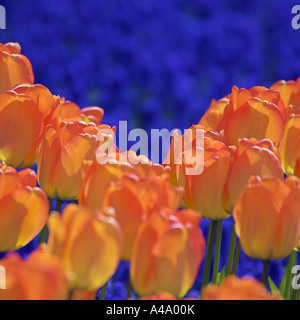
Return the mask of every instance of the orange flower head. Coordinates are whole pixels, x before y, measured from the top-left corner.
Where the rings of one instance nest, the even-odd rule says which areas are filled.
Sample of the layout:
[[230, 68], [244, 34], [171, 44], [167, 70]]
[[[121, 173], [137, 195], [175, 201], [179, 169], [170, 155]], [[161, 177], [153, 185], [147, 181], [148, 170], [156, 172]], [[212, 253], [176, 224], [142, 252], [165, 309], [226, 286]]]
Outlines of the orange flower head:
[[104, 208], [114, 207], [116, 217], [124, 233], [124, 248], [123, 259], [127, 261], [131, 259], [134, 242], [140, 225], [144, 221], [149, 217], [151, 213], [162, 207], [167, 207], [176, 210], [180, 205], [184, 191], [180, 188], [172, 187], [169, 182], [169, 178], [168, 174], [159, 176], [153, 175], [140, 177], [132, 174], [130, 175], [126, 175], [109, 186], [106, 190], [102, 206]]
[[0, 93], [10, 90], [19, 85], [26, 83], [33, 84], [34, 78], [32, 67], [30, 61], [24, 55], [20, 54], [21, 48], [18, 43], [13, 43], [1, 44], [0, 42], [0, 72], [1, 76], [0, 89]]
[[187, 181], [185, 189], [185, 195], [184, 199], [187, 207], [195, 210], [201, 213], [203, 217], [215, 220], [224, 219], [230, 216], [224, 209], [222, 201], [223, 197], [223, 192], [225, 184], [232, 160], [233, 152], [234, 154], [234, 148], [225, 146], [222, 142], [204, 138], [204, 168], [202, 174], [187, 176]]
[[38, 235], [46, 223], [48, 215], [49, 207], [48, 199], [42, 189], [36, 187], [37, 181], [35, 172], [29, 168], [18, 172], [13, 168], [7, 167], [4, 163], [0, 165], [0, 203], [1, 207], [0, 216], [0, 252], [13, 251], [26, 245]]
[[20, 168], [29, 167], [35, 163], [38, 149], [40, 142], [41, 142], [44, 128], [43, 115], [33, 99], [29, 95], [19, 94], [13, 91], [2, 93], [0, 93], [0, 161], [4, 161], [8, 164], [16, 168]]
[[131, 280], [134, 290], [141, 296], [146, 296], [161, 292], [167, 292], [177, 297], [183, 297], [192, 286], [198, 273], [198, 270], [203, 258], [205, 247], [205, 241], [199, 228], [200, 216], [197, 212], [191, 210], [173, 211], [169, 209], [164, 209], [159, 212], [153, 213], [140, 227], [135, 241], [132, 258], [130, 272]]
[[38, 162], [38, 179], [40, 185], [50, 198], [65, 200], [73, 200], [78, 199], [80, 185], [86, 174], [95, 156], [98, 145], [96, 137], [99, 128], [93, 123], [87, 124], [83, 122], [68, 122], [63, 121], [54, 125], [48, 125], [45, 131], [44, 139], [41, 145]]
[[67, 299], [67, 278], [62, 263], [59, 258], [51, 255], [43, 248], [40, 248], [35, 251], [24, 261], [17, 253], [11, 253], [1, 260], [0, 263], [5, 269], [6, 273], [6, 290], [0, 290], [0, 300], [63, 300]]
[[286, 117], [286, 111], [284, 103], [280, 96], [280, 93], [276, 90], [269, 90], [264, 87], [254, 87], [250, 89], [239, 89], [234, 86], [230, 95], [218, 102], [212, 104], [199, 123], [205, 125], [211, 124], [211, 128], [220, 132], [224, 130], [224, 140], [227, 145], [236, 145], [239, 139], [243, 138], [270, 139], [278, 147], [283, 134]]
[[259, 141], [253, 138], [249, 139], [244, 138], [239, 141], [227, 178], [224, 192], [223, 205], [227, 212], [231, 214], [234, 206], [240, 194], [246, 186], [250, 177], [253, 175], [265, 176], [273, 176], [279, 178], [283, 178], [283, 173], [280, 162], [279, 150], [274, 146], [270, 140], [264, 139]]
[[273, 293], [269, 292], [263, 284], [255, 279], [250, 277], [239, 278], [233, 275], [227, 277], [220, 286], [214, 285], [210, 285], [204, 288], [201, 294], [201, 300], [281, 300], [281, 296], [277, 293]]
[[300, 214], [299, 210], [300, 202], [300, 182], [298, 178], [294, 176], [290, 176], [285, 179], [273, 177], [262, 177], [254, 176], [249, 179], [249, 183], [238, 199], [233, 212], [233, 216], [235, 223], [235, 229], [245, 253], [252, 258], [266, 260], [279, 259], [284, 258], [290, 254], [299, 241], [300, 237]]
[[122, 254], [122, 235], [121, 230], [117, 222], [109, 212], [92, 211], [86, 208], [74, 204], [70, 204], [65, 207], [62, 216], [58, 213], [52, 213], [49, 219], [49, 242], [49, 251], [53, 254], [61, 258], [65, 269], [70, 278], [69, 289], [88, 290], [95, 290], [107, 282], [115, 272]]

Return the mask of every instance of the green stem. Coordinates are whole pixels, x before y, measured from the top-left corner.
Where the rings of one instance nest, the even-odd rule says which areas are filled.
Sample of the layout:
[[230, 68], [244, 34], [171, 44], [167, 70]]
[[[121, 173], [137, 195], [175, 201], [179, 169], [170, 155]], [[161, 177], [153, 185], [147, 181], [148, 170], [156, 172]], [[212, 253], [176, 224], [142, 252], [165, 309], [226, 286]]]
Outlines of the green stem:
[[289, 260], [287, 267], [287, 274], [285, 291], [284, 296], [285, 299], [288, 300], [291, 298], [292, 288], [291, 282], [292, 280], [292, 274], [291, 272], [293, 267], [296, 263], [297, 253], [294, 249], [293, 251], [290, 255]]
[[223, 220], [221, 220], [218, 222], [217, 235], [215, 249], [214, 261], [213, 268], [212, 283], [215, 284], [216, 284], [217, 280], [217, 277], [219, 268], [220, 252], [222, 236]]
[[263, 269], [262, 278], [262, 282], [266, 287], [267, 285], [268, 273], [270, 262], [269, 260], [265, 260], [264, 262], [263, 260]]
[[[48, 228], [47, 223], [46, 223], [41, 233], [40, 244], [48, 242], [47, 241]], [[53, 201], [54, 200], [50, 198], [48, 199], [49, 201], [49, 215], [50, 215], [52, 203]]]
[[233, 264], [231, 274], [235, 275], [236, 273], [238, 264], [241, 251], [241, 245], [239, 239], [238, 239], [235, 252]]
[[105, 299], [106, 289], [107, 291], [108, 282], [106, 282], [103, 286], [101, 290], [101, 294], [100, 295], [99, 300], [104, 300]]
[[70, 290], [68, 294], [68, 300], [72, 300], [72, 299], [74, 292], [73, 290]]
[[201, 289], [205, 287], [209, 282], [209, 278], [211, 265], [213, 249], [215, 237], [218, 221], [211, 220], [210, 223], [209, 237], [208, 238], [207, 249], [205, 261], [204, 268], [202, 283], [202, 287]]
[[131, 297], [132, 290], [132, 286], [130, 278], [129, 278], [127, 286], [127, 299], [128, 301]]
[[63, 204], [63, 201], [61, 200], [57, 200], [56, 205], [55, 211], [60, 212], [62, 204]]
[[236, 240], [236, 234], [235, 230], [234, 221], [233, 222], [232, 229], [231, 231], [230, 244], [227, 261], [226, 272], [226, 276], [228, 276], [232, 273], [231, 272], [233, 261], [235, 248]]

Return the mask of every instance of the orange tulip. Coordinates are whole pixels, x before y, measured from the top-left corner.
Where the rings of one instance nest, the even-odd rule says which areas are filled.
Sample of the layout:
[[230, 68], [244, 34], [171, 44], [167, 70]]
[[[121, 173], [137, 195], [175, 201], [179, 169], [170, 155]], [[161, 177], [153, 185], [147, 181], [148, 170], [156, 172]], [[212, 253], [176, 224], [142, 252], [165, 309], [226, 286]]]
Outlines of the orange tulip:
[[68, 122], [63, 122], [47, 126], [42, 144], [40, 150], [38, 164], [38, 179], [40, 185], [50, 198], [65, 200], [73, 200], [78, 199], [80, 185], [86, 174], [89, 167], [90, 163], [95, 157], [98, 144], [96, 140], [96, 136], [99, 129], [94, 123], [87, 124], [83, 122]]
[[139, 300], [177, 300], [175, 296], [169, 293], [165, 292], [158, 292], [158, 293], [153, 295], [140, 298]]
[[57, 257], [52, 256], [47, 252], [40, 248], [32, 253], [25, 261], [18, 254], [14, 253], [9, 254], [0, 261], [0, 265], [4, 267], [6, 271], [6, 290], [0, 290], [0, 300], [65, 300], [67, 297], [67, 278], [61, 262]]
[[92, 211], [86, 208], [71, 204], [66, 206], [62, 214], [54, 213], [50, 216], [48, 224], [49, 228], [49, 249], [52, 254], [59, 256], [62, 260], [65, 270], [69, 274], [71, 278], [69, 285], [69, 289], [88, 290], [95, 290], [108, 281], [115, 272], [122, 254], [122, 239], [121, 230], [117, 222], [111, 215], [97, 211]]
[[231, 163], [232, 160], [233, 148], [226, 146], [221, 142], [205, 138], [204, 141], [204, 169], [202, 173], [198, 175], [193, 175], [187, 176], [187, 180], [184, 200], [187, 207], [195, 210], [201, 213], [204, 218], [208, 218], [214, 220], [224, 219], [230, 216], [224, 209], [222, 203], [223, 191]]
[[[220, 132], [224, 129], [224, 140], [226, 144], [232, 145], [236, 145], [240, 138], [270, 139], [276, 146], [279, 145], [284, 129], [286, 117], [286, 111], [284, 103], [281, 98], [279, 92], [275, 90], [269, 90], [263, 87], [254, 87], [250, 89], [239, 89], [234, 86], [229, 97], [228, 105], [226, 103], [227, 97], [221, 101], [213, 103], [199, 123], [205, 125], [212, 124], [212, 129]], [[211, 117], [215, 119], [210, 120]]]
[[[203, 153], [200, 152], [203, 148], [204, 138], [209, 138], [213, 140], [222, 141], [222, 135], [208, 128], [206, 128], [201, 125], [192, 125], [183, 135], [179, 135], [177, 131], [173, 134], [172, 138], [169, 152], [163, 162], [166, 166], [170, 166], [171, 169], [170, 178], [171, 183], [175, 186], [179, 186], [186, 187], [186, 176], [192, 174], [188, 171], [192, 168], [197, 168], [199, 165], [199, 175], [201, 172], [201, 165], [203, 165]], [[199, 157], [196, 160], [196, 154]]]
[[300, 240], [300, 214], [299, 210], [300, 200], [300, 184], [299, 179], [294, 176], [290, 176], [284, 180], [274, 177], [251, 177], [247, 186], [238, 199], [233, 212], [233, 216], [235, 223], [235, 229], [245, 253], [249, 256], [253, 258], [265, 260], [280, 259], [289, 255]]
[[40, 84], [31, 85], [25, 84], [24, 84], [14, 88], [13, 92], [14, 91], [19, 94], [27, 95], [31, 97], [42, 114], [44, 121], [45, 127], [50, 121], [53, 113], [59, 102], [59, 98], [51, 93], [48, 88]]
[[0, 164], [0, 204], [1, 208], [0, 213], [0, 252], [13, 251], [24, 246], [37, 236], [44, 226], [47, 220], [49, 207], [48, 200], [44, 192], [36, 186], [37, 181], [35, 171], [28, 169], [18, 172], [14, 169], [3, 164]]
[[[282, 81], [284, 80], [279, 81], [272, 85], [270, 89], [276, 90], [279, 91], [281, 97], [284, 103], [286, 108], [289, 108], [290, 105], [294, 109], [296, 109], [300, 107], [300, 78], [298, 78], [297, 81]], [[289, 112], [288, 109], [287, 112]]]
[[211, 285], [204, 288], [201, 295], [201, 300], [281, 300], [281, 296], [277, 293], [273, 293], [269, 292], [263, 284], [255, 279], [250, 277], [239, 278], [233, 275], [226, 278], [223, 283], [219, 286], [215, 285]]
[[34, 101], [30, 96], [16, 93], [12, 91], [0, 94], [0, 161], [5, 161], [7, 164], [17, 168], [22, 168], [31, 166], [35, 163], [38, 148], [41, 141], [44, 127], [43, 122], [43, 115]]
[[80, 109], [78, 105], [70, 101], [66, 101], [64, 98], [60, 99], [55, 108], [52, 117], [52, 122], [59, 121], [57, 122], [64, 121], [68, 122], [73, 121], [83, 121], [87, 123], [93, 122], [97, 125], [100, 125], [104, 114], [104, 110], [102, 108], [94, 106], [92, 107], [88, 107]]
[[131, 280], [134, 290], [141, 296], [145, 296], [157, 293], [163, 291], [170, 293], [177, 297], [183, 297], [192, 286], [197, 276], [198, 270], [203, 258], [205, 247], [205, 241], [199, 227], [200, 215], [192, 210], [185, 210], [174, 212], [168, 209], [153, 213], [140, 227], [135, 242], [132, 258], [130, 272]]
[[116, 217], [121, 227], [124, 234], [124, 247], [123, 260], [130, 260], [131, 258], [134, 241], [140, 225], [153, 211], [157, 210], [161, 207], [167, 207], [176, 210], [180, 205], [184, 191], [180, 188], [175, 188], [170, 185], [169, 180], [169, 175], [167, 174], [160, 176], [153, 175], [141, 177], [134, 175], [125, 176], [108, 187], [105, 193], [102, 207], [105, 208], [113, 207], [115, 211]]
[[30, 62], [24, 55], [20, 54], [21, 50], [19, 44], [15, 43], [8, 43], [6, 44], [0, 44], [0, 72], [1, 76], [0, 89], [0, 93], [13, 89], [16, 86], [25, 83], [33, 84], [34, 80], [34, 77], [31, 64]]
[[279, 178], [283, 178], [283, 173], [280, 162], [278, 149], [274, 147], [270, 140], [265, 139], [258, 141], [255, 139], [245, 139], [240, 140], [237, 147], [227, 179], [225, 187], [223, 203], [224, 207], [228, 213], [231, 213], [240, 193], [243, 191], [247, 184], [249, 179], [252, 175], [267, 176], [271, 176]]

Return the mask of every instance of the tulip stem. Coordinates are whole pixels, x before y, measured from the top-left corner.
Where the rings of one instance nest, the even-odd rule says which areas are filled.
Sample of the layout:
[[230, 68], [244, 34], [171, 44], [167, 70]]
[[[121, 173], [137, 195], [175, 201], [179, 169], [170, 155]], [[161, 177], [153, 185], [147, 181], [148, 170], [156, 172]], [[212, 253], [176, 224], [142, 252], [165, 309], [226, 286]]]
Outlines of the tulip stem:
[[68, 294], [68, 300], [72, 300], [74, 292], [74, 290], [70, 290]]
[[207, 249], [204, 267], [204, 269], [202, 281], [202, 285], [201, 289], [205, 287], [209, 282], [209, 278], [211, 265], [213, 249], [214, 245], [215, 236], [218, 223], [218, 221], [212, 220], [211, 219], [210, 223], [208, 240], [207, 245]]
[[235, 275], [236, 273], [238, 264], [241, 251], [241, 247], [240, 240], [238, 239], [235, 252], [233, 264], [231, 274]]
[[128, 301], [131, 297], [132, 290], [132, 286], [130, 278], [129, 278], [127, 286], [127, 299]]
[[292, 272], [291, 272], [293, 267], [296, 263], [297, 253], [294, 249], [293, 251], [289, 257], [289, 261], [287, 267], [287, 273], [285, 290], [284, 297], [287, 300], [289, 300], [291, 296], [292, 288], [292, 283], [291, 285], [292, 279]]
[[99, 299], [100, 300], [104, 300], [105, 298], [105, 296], [108, 284], [108, 280], [102, 287], [101, 292]]
[[230, 244], [227, 261], [226, 272], [226, 276], [228, 276], [232, 273], [231, 272], [233, 261], [235, 248], [236, 240], [236, 234], [235, 230], [234, 221], [233, 222], [231, 233]]
[[218, 222], [217, 235], [215, 249], [214, 262], [213, 266], [213, 270], [212, 283], [215, 284], [217, 283], [217, 277], [219, 268], [220, 252], [222, 236], [223, 220], [221, 220]]
[[60, 212], [62, 204], [63, 204], [63, 201], [58, 199], [56, 203], [56, 206], [55, 211]]
[[262, 282], [266, 287], [267, 285], [268, 273], [269, 269], [270, 261], [268, 260], [264, 260], [263, 263], [263, 269], [262, 278]]
[[[47, 223], [46, 223], [41, 233], [40, 244], [48, 242], [47, 241], [48, 228]], [[48, 201], [49, 199], [49, 215], [50, 215], [53, 199], [49, 198]]]

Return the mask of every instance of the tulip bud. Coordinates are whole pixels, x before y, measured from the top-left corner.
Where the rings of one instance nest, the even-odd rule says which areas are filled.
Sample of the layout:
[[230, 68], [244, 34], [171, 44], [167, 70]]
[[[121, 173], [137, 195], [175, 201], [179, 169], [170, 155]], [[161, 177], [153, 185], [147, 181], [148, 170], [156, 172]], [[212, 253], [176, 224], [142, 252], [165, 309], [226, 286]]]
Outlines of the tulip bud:
[[251, 177], [247, 186], [238, 199], [233, 212], [233, 216], [235, 223], [235, 229], [245, 253], [252, 258], [265, 260], [279, 259], [284, 258], [290, 254], [299, 241], [300, 237], [300, 213], [299, 209], [300, 203], [300, 180], [294, 176], [290, 176], [284, 180], [274, 177]]
[[0, 167], [0, 228], [0, 252], [13, 251], [26, 245], [38, 235], [46, 223], [48, 215], [49, 207], [48, 199], [43, 191], [36, 187], [37, 180], [35, 172], [30, 169], [23, 170], [18, 172], [14, 169], [6, 166], [5, 164], [1, 164]]
[[49, 252], [60, 257], [63, 263], [65, 270], [70, 277], [69, 288], [72, 290], [96, 290], [108, 281], [115, 272], [122, 254], [122, 235], [121, 230], [117, 222], [111, 215], [98, 211], [94, 211], [72, 204], [66, 206], [61, 216], [57, 213], [53, 213], [50, 217], [48, 225], [49, 227]]
[[198, 270], [203, 258], [205, 247], [205, 241], [199, 227], [200, 215], [194, 211], [190, 210], [185, 210], [174, 212], [168, 209], [165, 209], [153, 214], [140, 226], [135, 242], [130, 269], [131, 281], [134, 289], [140, 296], [145, 296], [157, 293], [163, 291], [170, 293], [177, 297], [183, 297], [192, 286], [198, 273]]

